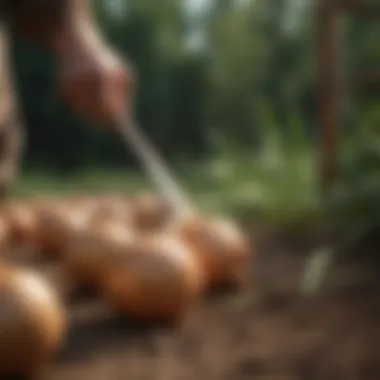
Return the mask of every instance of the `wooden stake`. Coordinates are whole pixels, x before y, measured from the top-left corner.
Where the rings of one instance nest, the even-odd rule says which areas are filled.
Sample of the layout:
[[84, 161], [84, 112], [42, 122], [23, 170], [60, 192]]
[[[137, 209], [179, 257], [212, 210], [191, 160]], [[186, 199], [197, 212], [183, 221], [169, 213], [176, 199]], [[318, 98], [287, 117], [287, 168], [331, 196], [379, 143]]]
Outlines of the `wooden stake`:
[[340, 36], [338, 11], [336, 7], [331, 4], [330, 0], [318, 0], [317, 15], [317, 65], [318, 109], [317, 131], [318, 135], [318, 153], [317, 164], [322, 188], [325, 192], [337, 179], [338, 175], [338, 125], [340, 117], [339, 107], [340, 99], [339, 60], [339, 48]]

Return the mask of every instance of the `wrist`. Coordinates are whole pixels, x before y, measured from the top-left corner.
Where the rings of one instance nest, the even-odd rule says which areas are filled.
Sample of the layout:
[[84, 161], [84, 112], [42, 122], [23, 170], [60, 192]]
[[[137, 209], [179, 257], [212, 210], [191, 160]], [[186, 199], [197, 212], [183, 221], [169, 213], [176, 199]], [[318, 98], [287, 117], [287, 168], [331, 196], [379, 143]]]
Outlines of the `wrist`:
[[52, 49], [57, 56], [61, 57], [67, 54], [73, 54], [86, 55], [98, 51], [104, 44], [101, 36], [91, 23], [83, 23], [81, 24], [71, 24], [67, 27], [60, 30], [53, 42]]

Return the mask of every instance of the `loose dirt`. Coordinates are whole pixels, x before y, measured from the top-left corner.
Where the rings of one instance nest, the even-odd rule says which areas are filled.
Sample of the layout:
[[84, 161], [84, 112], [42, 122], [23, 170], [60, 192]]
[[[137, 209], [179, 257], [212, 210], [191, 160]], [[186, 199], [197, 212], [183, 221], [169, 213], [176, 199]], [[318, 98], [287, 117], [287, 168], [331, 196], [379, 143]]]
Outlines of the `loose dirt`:
[[75, 295], [71, 285], [63, 278], [57, 265], [50, 263], [34, 263], [38, 268], [43, 270], [65, 295], [72, 315], [71, 325], [66, 344], [53, 366], [41, 378], [52, 380], [239, 380], [248, 379], [271, 380], [365, 380], [380, 379], [380, 289], [377, 268], [370, 253], [380, 247], [375, 243], [359, 248], [365, 251], [365, 255], [350, 254], [351, 259], [341, 260], [326, 290], [317, 296], [307, 298], [297, 295], [301, 273], [307, 252], [316, 244], [316, 239], [267, 234], [256, 238], [257, 248], [246, 287], [238, 293], [208, 296], [179, 326], [144, 327], [116, 318], [98, 298], [87, 295]]

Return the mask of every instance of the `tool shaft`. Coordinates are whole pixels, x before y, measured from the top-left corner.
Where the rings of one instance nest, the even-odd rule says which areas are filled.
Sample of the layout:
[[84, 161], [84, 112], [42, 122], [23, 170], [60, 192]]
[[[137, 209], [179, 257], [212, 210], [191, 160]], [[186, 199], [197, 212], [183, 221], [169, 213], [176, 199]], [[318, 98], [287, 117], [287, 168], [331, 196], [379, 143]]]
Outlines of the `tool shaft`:
[[163, 159], [139, 128], [132, 122], [128, 122], [128, 118], [122, 118], [117, 124], [118, 130], [124, 142], [132, 149], [139, 159], [146, 173], [163, 198], [167, 200], [173, 207], [179, 215], [189, 215], [194, 213], [194, 208], [185, 192], [177, 182]]

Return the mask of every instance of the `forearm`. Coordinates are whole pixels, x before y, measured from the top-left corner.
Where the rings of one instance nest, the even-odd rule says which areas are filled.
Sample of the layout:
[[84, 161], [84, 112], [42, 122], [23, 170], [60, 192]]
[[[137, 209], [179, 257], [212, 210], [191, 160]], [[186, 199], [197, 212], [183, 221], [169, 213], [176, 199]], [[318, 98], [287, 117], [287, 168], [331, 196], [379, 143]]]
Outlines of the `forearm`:
[[17, 173], [22, 144], [22, 132], [21, 119], [17, 105], [17, 99], [14, 90], [12, 78], [12, 74], [9, 63], [9, 52], [6, 32], [0, 25], [0, 116], [0, 205], [3, 198], [6, 194], [9, 187]]
[[59, 88], [64, 99], [75, 108], [81, 114], [97, 123], [112, 124], [116, 115], [124, 113], [125, 103], [130, 101], [130, 96], [132, 85], [132, 76], [118, 56], [103, 39], [95, 23], [95, 17], [93, 17], [90, 0], [7, 0], [9, 4], [9, 13], [10, 25], [13, 31], [48, 48], [57, 57], [59, 74]]

